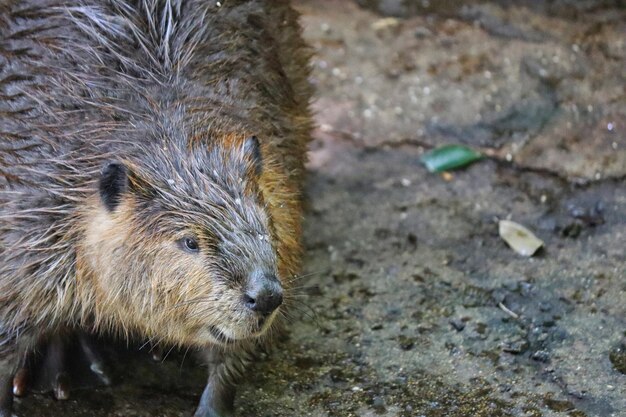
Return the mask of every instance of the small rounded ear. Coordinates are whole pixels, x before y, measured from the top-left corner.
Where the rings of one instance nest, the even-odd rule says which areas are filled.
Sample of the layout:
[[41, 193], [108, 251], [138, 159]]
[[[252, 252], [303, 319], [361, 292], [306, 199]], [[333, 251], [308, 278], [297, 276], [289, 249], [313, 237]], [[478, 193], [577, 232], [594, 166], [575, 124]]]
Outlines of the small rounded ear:
[[99, 189], [100, 197], [105, 207], [110, 211], [114, 211], [121, 200], [122, 195], [128, 188], [128, 170], [124, 164], [117, 162], [110, 162], [103, 169], [99, 181]]
[[256, 175], [260, 175], [262, 171], [262, 167], [263, 163], [260, 144], [258, 138], [255, 136], [251, 136], [244, 140], [243, 149], [244, 155], [252, 162]]

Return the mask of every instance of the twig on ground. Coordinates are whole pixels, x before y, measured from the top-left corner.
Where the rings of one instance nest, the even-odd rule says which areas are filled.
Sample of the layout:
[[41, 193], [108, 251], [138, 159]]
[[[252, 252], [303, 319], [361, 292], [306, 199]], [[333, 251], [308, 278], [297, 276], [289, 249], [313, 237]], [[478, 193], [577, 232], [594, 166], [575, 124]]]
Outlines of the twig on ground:
[[507, 308], [502, 302], [499, 302], [497, 306], [507, 314], [515, 319], [519, 319], [519, 315], [516, 313]]

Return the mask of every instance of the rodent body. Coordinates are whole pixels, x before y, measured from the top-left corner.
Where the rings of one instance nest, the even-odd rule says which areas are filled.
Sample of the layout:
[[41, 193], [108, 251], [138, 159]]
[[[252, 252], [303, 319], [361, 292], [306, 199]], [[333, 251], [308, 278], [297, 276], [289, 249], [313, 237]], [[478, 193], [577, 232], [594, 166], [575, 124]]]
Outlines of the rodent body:
[[[0, 363], [10, 361], [59, 328], [78, 327], [138, 336], [174, 345], [208, 347], [215, 366], [196, 416], [228, 415], [230, 394], [222, 382], [241, 368], [250, 350], [261, 341], [290, 298], [289, 288], [300, 262], [301, 191], [306, 147], [310, 134], [308, 53], [302, 41], [296, 13], [284, 1], [118, 0], [0, 0]], [[9, 400], [0, 395], [0, 417], [10, 408]]]

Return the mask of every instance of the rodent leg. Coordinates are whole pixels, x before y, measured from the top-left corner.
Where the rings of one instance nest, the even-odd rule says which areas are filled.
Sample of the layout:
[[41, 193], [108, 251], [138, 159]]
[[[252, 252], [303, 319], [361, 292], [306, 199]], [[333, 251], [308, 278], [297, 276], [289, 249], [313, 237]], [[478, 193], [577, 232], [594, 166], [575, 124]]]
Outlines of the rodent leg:
[[217, 376], [210, 375], [197, 409], [193, 417], [229, 417], [233, 416], [234, 408], [235, 389], [233, 385], [226, 384]]
[[0, 357], [0, 417], [12, 417], [13, 396], [12, 387], [13, 373], [16, 356], [13, 352], [8, 354], [5, 354]]
[[79, 342], [81, 350], [89, 364], [89, 368], [100, 380], [105, 385], [110, 385], [111, 381], [106, 372], [106, 368], [103, 360], [99, 353], [99, 351], [88, 335], [83, 332], [79, 332]]
[[225, 355], [208, 350], [206, 353], [208, 361], [209, 373], [207, 384], [204, 390], [194, 417], [232, 417], [234, 412], [235, 385], [228, 380], [227, 375], [227, 368], [229, 358]]
[[70, 379], [67, 371], [66, 354], [66, 343], [61, 335], [57, 333], [49, 342], [46, 355], [43, 366], [50, 374], [52, 381], [53, 392], [56, 399], [61, 400], [69, 399], [70, 393]]
[[105, 367], [97, 345], [85, 332], [64, 329], [57, 332], [53, 337], [42, 339], [30, 353], [26, 355], [13, 379], [13, 393], [17, 396], [23, 396], [30, 390], [37, 392], [47, 392], [52, 391], [57, 399], [68, 399], [70, 395], [70, 381], [72, 387], [87, 388], [104, 385], [110, 385], [110, 380], [105, 371]]

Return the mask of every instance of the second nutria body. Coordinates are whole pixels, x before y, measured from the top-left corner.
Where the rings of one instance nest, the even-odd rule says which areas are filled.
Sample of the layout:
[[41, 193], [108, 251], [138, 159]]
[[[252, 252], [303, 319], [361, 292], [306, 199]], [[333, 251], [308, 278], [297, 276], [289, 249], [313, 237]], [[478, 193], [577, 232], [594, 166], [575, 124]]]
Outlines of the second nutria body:
[[301, 190], [306, 146], [310, 132], [308, 62], [296, 15], [286, 1], [122, 0], [0, 0], [0, 311], [0, 417], [11, 415], [10, 381], [19, 357], [42, 339], [68, 327], [133, 335], [169, 344], [205, 348], [210, 361], [209, 382], [195, 416], [224, 416], [232, 414], [232, 385], [250, 353], [258, 345], [290, 299], [290, 284], [300, 265]]

